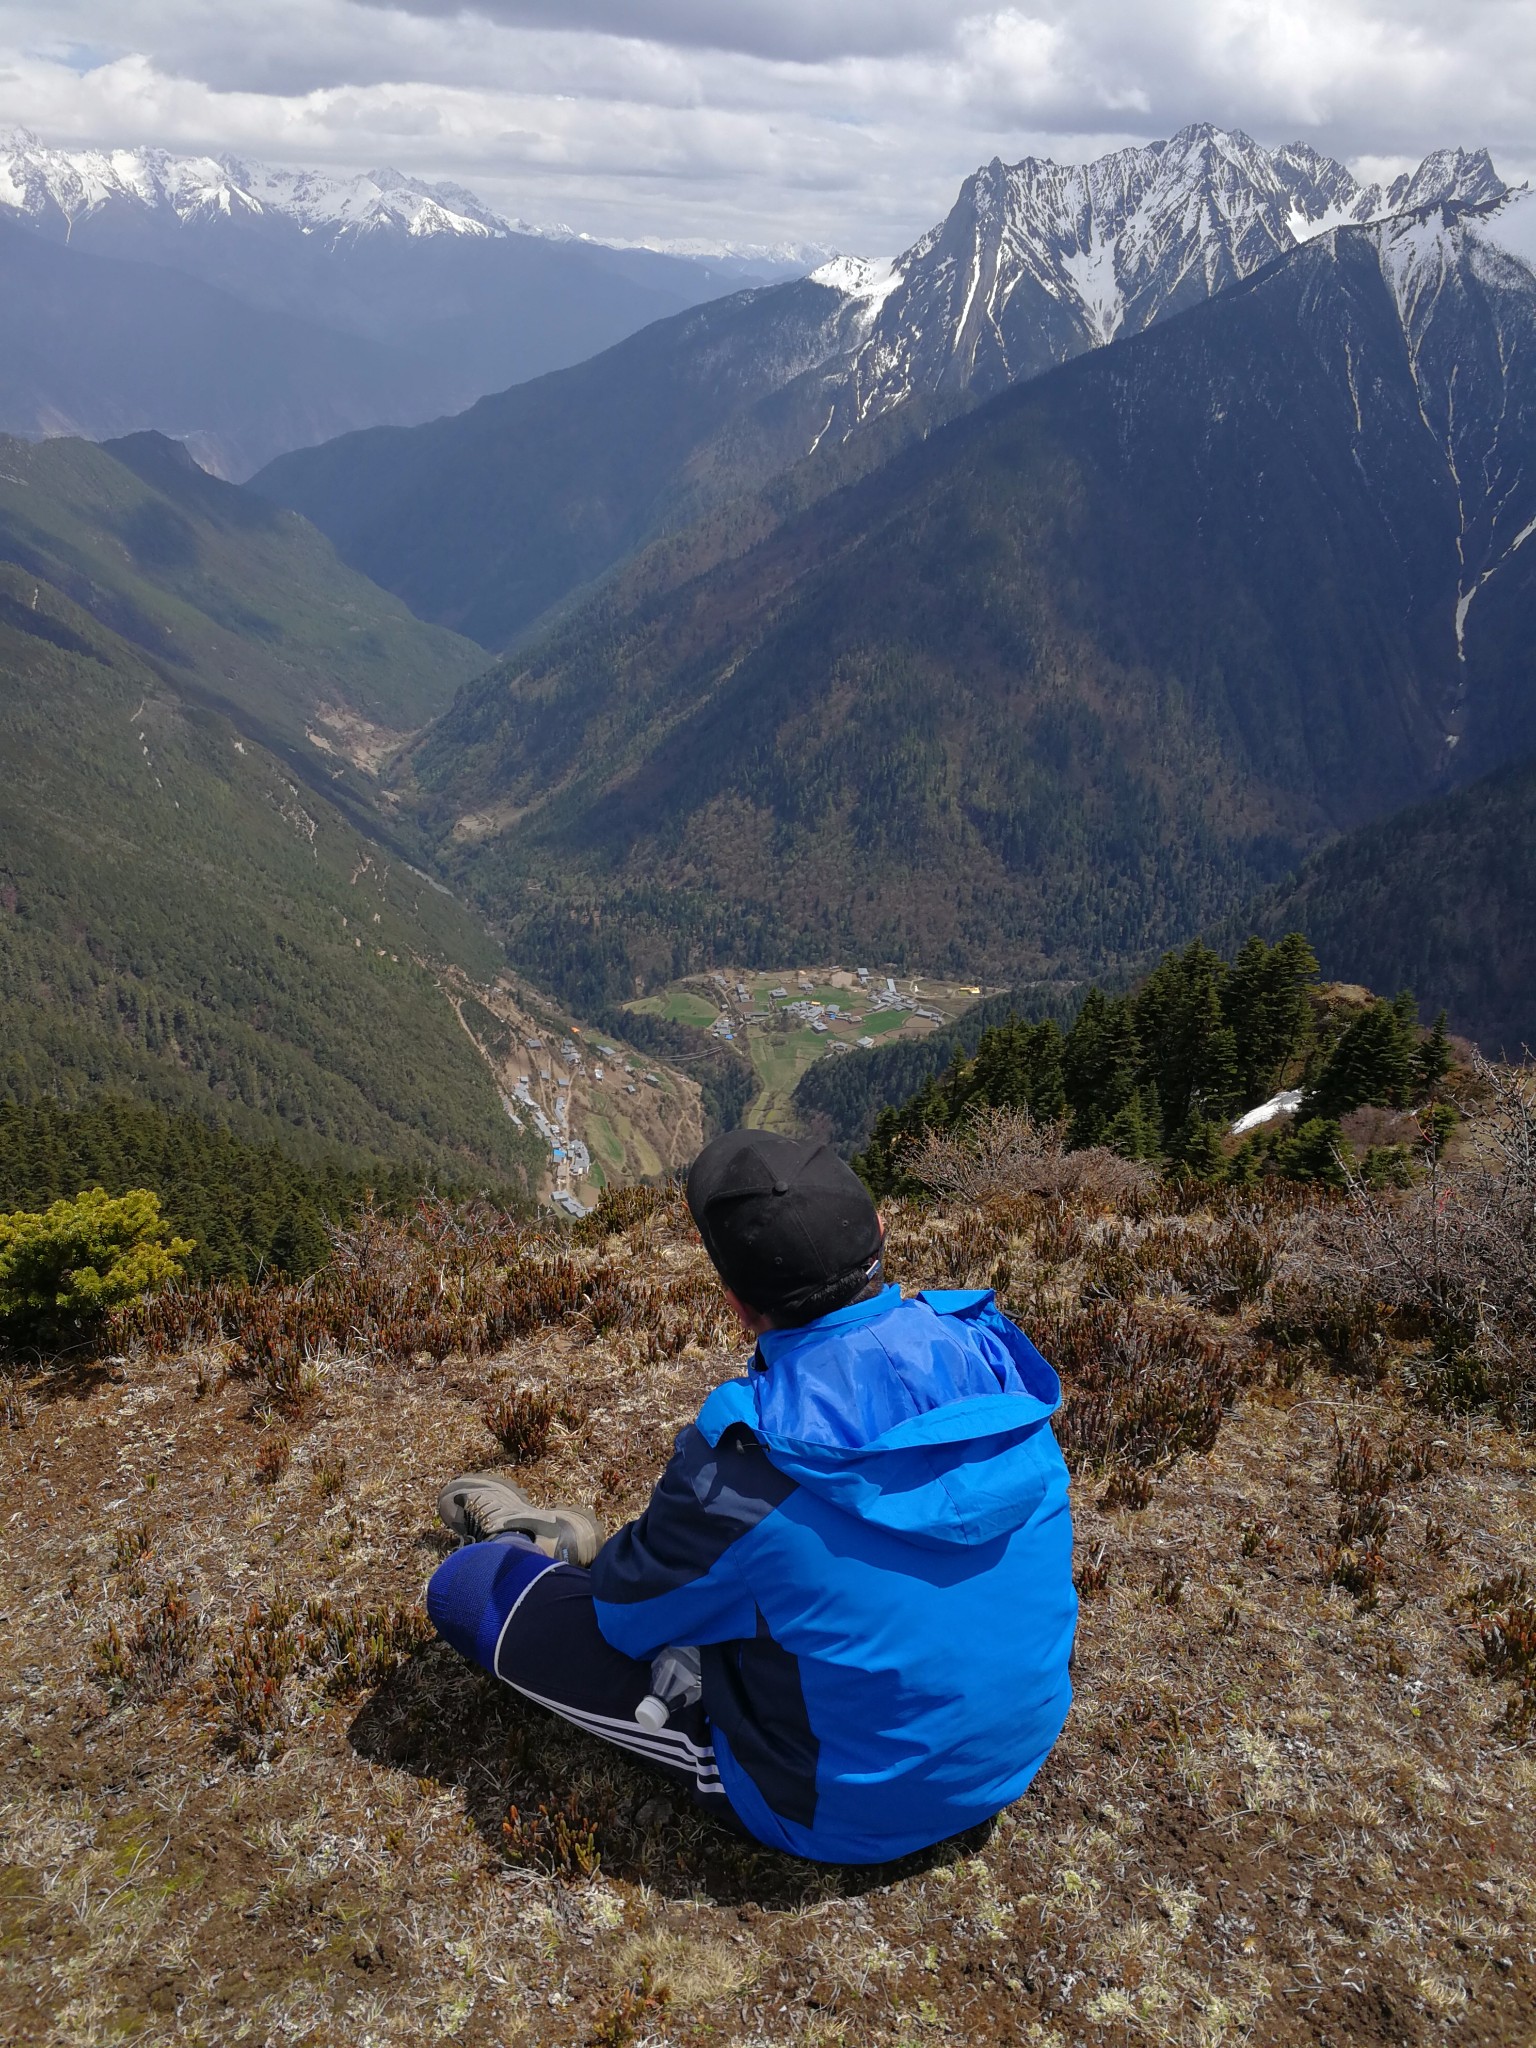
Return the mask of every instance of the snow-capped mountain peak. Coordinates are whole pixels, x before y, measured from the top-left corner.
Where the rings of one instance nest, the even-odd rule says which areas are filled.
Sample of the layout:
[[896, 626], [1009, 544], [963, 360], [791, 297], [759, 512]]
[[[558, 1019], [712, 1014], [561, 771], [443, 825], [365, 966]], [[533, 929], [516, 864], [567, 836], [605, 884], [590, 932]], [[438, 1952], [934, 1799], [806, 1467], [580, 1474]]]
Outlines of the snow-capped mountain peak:
[[81, 220], [110, 210], [181, 227], [221, 219], [274, 219], [333, 238], [374, 231], [481, 238], [540, 231], [503, 218], [459, 185], [425, 183], [388, 167], [345, 178], [321, 171], [270, 166], [231, 157], [177, 156], [161, 149], [65, 150], [51, 148], [20, 128], [0, 139], [0, 202], [43, 228], [70, 235]]
[[[1488, 203], [1506, 192], [1485, 152], [1439, 151], [1389, 187], [1362, 184], [1347, 167], [1298, 142], [1270, 152], [1241, 132], [1195, 123], [1164, 142], [1114, 152], [1083, 166], [1032, 157], [1012, 166], [995, 159], [967, 179], [950, 214], [882, 272], [877, 316], [848, 374], [839, 423], [842, 431], [922, 390], [994, 391], [1194, 304], [1335, 227], [1371, 222], [1410, 206]], [[869, 286], [850, 272], [840, 288], [865, 296]]]

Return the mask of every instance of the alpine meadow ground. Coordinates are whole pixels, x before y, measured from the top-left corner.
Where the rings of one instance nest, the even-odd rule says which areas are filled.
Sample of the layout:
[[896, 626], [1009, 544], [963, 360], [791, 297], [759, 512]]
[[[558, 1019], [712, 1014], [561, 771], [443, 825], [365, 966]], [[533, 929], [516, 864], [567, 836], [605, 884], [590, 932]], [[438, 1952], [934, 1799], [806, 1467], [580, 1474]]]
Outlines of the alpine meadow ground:
[[[640, 1510], [677, 1430], [742, 1355], [678, 1198], [627, 1190], [570, 1233], [435, 1208], [402, 1225], [368, 1219], [303, 1286], [176, 1293], [121, 1315], [101, 1358], [11, 1370], [1, 1440], [8, 1535], [0, 1565], [0, 2034], [21, 2044], [181, 2043], [750, 2044], [1428, 2044], [1522, 2048], [1536, 2036], [1535, 1458], [1514, 1366], [1489, 1366], [1511, 1326], [1461, 1322], [1372, 1257], [1381, 1217], [1327, 1192], [1192, 1189], [1090, 1172], [1051, 1192], [983, 1188], [889, 1211], [892, 1274], [908, 1285], [992, 1285], [1062, 1371], [1082, 1607], [1072, 1719], [1031, 1793], [989, 1827], [894, 1868], [816, 1868], [757, 1851], [682, 1807], [642, 1770], [524, 1704], [430, 1638], [421, 1593], [449, 1541], [432, 1516], [436, 1487], [455, 1470], [506, 1464], [535, 1495], [591, 1501], [611, 1526]], [[1418, 1194], [1372, 1197], [1412, 1237]]]

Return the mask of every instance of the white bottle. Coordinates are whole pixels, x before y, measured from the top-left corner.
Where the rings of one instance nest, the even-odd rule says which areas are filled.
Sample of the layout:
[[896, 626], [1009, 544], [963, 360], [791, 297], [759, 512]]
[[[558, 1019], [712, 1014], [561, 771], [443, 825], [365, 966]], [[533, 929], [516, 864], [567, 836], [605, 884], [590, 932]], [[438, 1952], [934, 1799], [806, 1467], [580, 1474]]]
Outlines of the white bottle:
[[701, 1663], [699, 1649], [689, 1646], [667, 1646], [652, 1662], [652, 1691], [636, 1706], [634, 1718], [639, 1725], [655, 1733], [664, 1728], [674, 1712], [698, 1700], [702, 1693]]

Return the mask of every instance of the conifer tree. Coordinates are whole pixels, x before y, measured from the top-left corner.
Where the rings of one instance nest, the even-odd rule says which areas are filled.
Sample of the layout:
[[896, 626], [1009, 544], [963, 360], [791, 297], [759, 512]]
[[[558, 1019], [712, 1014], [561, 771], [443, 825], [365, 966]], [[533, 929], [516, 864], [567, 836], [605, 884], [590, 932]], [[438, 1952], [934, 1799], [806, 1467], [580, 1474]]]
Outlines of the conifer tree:
[[1063, 1078], [1066, 1101], [1072, 1117], [1070, 1139], [1075, 1148], [1103, 1142], [1105, 1129], [1128, 1107], [1137, 1091], [1141, 1051], [1131, 999], [1109, 997], [1095, 987], [1088, 992], [1076, 1022], [1068, 1033], [1063, 1054]]
[[1223, 1147], [1224, 1125], [1204, 1118], [1192, 1110], [1169, 1149], [1170, 1161], [1189, 1178], [1206, 1182], [1224, 1179], [1226, 1172], [1226, 1160]]
[[1282, 1083], [1287, 1068], [1304, 1053], [1312, 1030], [1312, 1011], [1308, 996], [1320, 973], [1314, 951], [1302, 933], [1291, 933], [1269, 948], [1255, 935], [1244, 944], [1221, 991], [1223, 1012], [1234, 1033], [1239, 1096], [1246, 1107], [1266, 1099]]
[[1219, 955], [1197, 941], [1180, 953], [1167, 953], [1134, 999], [1137, 1034], [1145, 1050], [1144, 1077], [1155, 1082], [1162, 1108], [1164, 1144], [1169, 1147], [1192, 1113], [1217, 1117], [1232, 1106], [1237, 1086], [1237, 1055], [1235, 1034], [1223, 1015], [1221, 998], [1227, 970]]
[[1395, 1004], [1377, 1001], [1348, 1024], [1325, 1063], [1303, 1105], [1302, 1117], [1337, 1118], [1365, 1104], [1404, 1108], [1411, 1098], [1415, 1076], [1416, 1033], [1412, 1019], [1412, 999], [1399, 998]]
[[1155, 1084], [1136, 1090], [1126, 1104], [1104, 1126], [1098, 1142], [1125, 1157], [1135, 1159], [1156, 1159], [1162, 1152], [1162, 1123]]
[[1414, 1078], [1422, 1095], [1432, 1096], [1454, 1063], [1454, 1055], [1447, 1029], [1447, 1015], [1443, 1009], [1414, 1054]]
[[1295, 1130], [1277, 1145], [1274, 1155], [1277, 1168], [1288, 1179], [1313, 1180], [1336, 1186], [1343, 1186], [1351, 1154], [1338, 1122], [1332, 1118], [1314, 1116], [1299, 1123]]

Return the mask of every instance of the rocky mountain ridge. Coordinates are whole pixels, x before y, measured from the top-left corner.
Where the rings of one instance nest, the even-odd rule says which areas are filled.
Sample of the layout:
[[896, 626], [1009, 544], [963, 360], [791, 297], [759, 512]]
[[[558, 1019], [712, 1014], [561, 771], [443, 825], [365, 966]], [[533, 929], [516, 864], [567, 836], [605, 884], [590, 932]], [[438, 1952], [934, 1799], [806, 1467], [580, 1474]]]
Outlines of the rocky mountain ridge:
[[[835, 400], [827, 428], [842, 432], [922, 391], [997, 391], [1090, 348], [1136, 332], [1223, 290], [1324, 231], [1440, 204], [1483, 204], [1507, 192], [1485, 151], [1439, 150], [1388, 186], [1363, 184], [1343, 165], [1298, 142], [1270, 152], [1242, 133], [1196, 123], [1165, 142], [1115, 152], [1083, 166], [1031, 158], [1009, 167], [995, 159], [966, 181], [950, 214], [894, 262], [846, 285], [877, 301], [871, 331], [831, 380]], [[830, 265], [814, 275], [833, 284]]]
[[[428, 616], [502, 648], [525, 636], [551, 608], [653, 538], [678, 534], [724, 500], [758, 491], [793, 472], [792, 501], [833, 488], [945, 416], [1199, 304], [1341, 225], [1363, 224], [1397, 205], [1467, 209], [1499, 203], [1508, 191], [1484, 152], [1439, 151], [1390, 187], [1362, 185], [1346, 167], [1297, 144], [1270, 153], [1244, 136], [1202, 125], [1164, 142], [1073, 167], [1038, 161], [985, 167], [967, 180], [951, 213], [893, 263], [838, 257], [796, 283], [775, 286], [646, 331], [592, 361], [489, 401], [459, 421], [436, 421], [393, 438], [354, 436], [279, 460], [257, 486], [314, 519], [352, 562]], [[670, 408], [682, 390], [691, 408], [654, 459], [614, 474], [615, 436], [634, 438], [633, 421]], [[554, 497], [569, 509], [551, 523], [542, 507]], [[534, 564], [537, 577], [508, 572], [508, 565]]]

